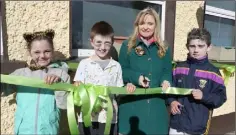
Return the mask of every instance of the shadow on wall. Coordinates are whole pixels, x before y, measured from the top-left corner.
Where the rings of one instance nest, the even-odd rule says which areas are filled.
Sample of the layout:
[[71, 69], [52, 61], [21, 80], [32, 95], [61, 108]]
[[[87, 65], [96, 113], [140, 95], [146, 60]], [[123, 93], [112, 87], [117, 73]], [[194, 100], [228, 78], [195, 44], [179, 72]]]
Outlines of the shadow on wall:
[[[233, 112], [231, 113], [222, 115], [214, 117], [212, 119], [210, 126], [209, 135], [220, 134], [227, 134], [227, 133], [235, 131], [235, 112]], [[227, 124], [222, 124], [225, 123]]]
[[62, 52], [58, 51], [54, 51], [54, 60], [66, 60], [67, 58], [66, 57]]
[[196, 16], [198, 23], [199, 28], [203, 28], [204, 20], [204, 7], [202, 4], [202, 6], [198, 8], [196, 12]]
[[5, 1], [0, 1], [0, 15], [1, 23], [0, 21], [1, 26], [0, 27], [2, 27], [2, 38], [1, 37], [0, 42], [2, 39], [3, 54], [3, 59], [1, 59], [1, 61], [4, 60], [9, 60], [8, 55], [8, 45], [7, 47], [8, 41], [7, 27], [6, 22], [6, 11], [5, 6], [6, 8], [5, 3]]

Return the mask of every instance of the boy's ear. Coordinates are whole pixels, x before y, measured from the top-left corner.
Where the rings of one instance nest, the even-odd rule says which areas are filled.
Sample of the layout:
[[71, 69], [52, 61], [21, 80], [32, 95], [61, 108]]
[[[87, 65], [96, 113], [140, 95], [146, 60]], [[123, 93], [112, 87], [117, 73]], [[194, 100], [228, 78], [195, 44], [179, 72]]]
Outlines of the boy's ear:
[[186, 48], [189, 49], [188, 46], [188, 44], [186, 44]]
[[210, 44], [207, 49], [207, 53], [208, 52], [211, 50], [212, 46], [212, 44]]
[[94, 46], [93, 41], [94, 40], [90, 38], [89, 40], [91, 45], [92, 45], [93, 48]]
[[90, 37], [89, 40], [91, 43], [93, 41]]

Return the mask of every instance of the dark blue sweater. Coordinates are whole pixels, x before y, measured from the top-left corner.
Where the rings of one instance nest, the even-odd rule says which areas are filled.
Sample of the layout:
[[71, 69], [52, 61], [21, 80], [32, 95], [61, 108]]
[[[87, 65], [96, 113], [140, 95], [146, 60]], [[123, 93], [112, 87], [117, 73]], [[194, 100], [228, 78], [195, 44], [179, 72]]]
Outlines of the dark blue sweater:
[[170, 127], [176, 129], [177, 131], [184, 132], [190, 134], [202, 134], [207, 131], [209, 126], [208, 122], [212, 115], [212, 110], [221, 106], [226, 100], [226, 87], [225, 89], [223, 78], [222, 78], [218, 68], [215, 67], [209, 62], [207, 57], [200, 60], [195, 59], [188, 57], [187, 61], [182, 62], [178, 63], [173, 72], [173, 87], [188, 88], [194, 89], [198, 89], [202, 90], [203, 94], [203, 98], [200, 100], [195, 100], [192, 95], [184, 96], [170, 96], [167, 100], [167, 104], [169, 104], [173, 101], [178, 101], [184, 106], [181, 110], [181, 114], [171, 115], [170, 123]]

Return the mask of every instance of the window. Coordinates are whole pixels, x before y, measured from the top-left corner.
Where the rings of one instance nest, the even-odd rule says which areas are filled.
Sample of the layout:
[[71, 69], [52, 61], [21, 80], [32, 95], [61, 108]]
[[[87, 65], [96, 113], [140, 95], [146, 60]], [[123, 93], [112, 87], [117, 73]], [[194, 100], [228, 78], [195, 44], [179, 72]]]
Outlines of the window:
[[204, 27], [208, 29], [211, 32], [212, 36], [212, 43], [216, 46], [231, 47], [235, 47], [235, 41], [234, 43], [235, 35], [235, 1], [206, 1], [205, 19], [204, 23]]
[[224, 61], [236, 61], [234, 60], [235, 50], [235, 43], [236, 45], [235, 36], [236, 36], [235, 29], [236, 28], [235, 23], [235, 9], [236, 1], [206, 1], [205, 4], [204, 28], [205, 28], [210, 31], [210, 32], [212, 36], [212, 40], [213, 48], [210, 54], [209, 53], [211, 59], [215, 60]]
[[211, 32], [212, 38], [212, 43], [216, 46], [231, 47], [235, 47], [234, 39], [235, 33], [235, 20], [227, 19], [228, 18], [219, 17], [208, 15], [206, 15], [205, 18], [205, 27]]
[[162, 36], [164, 39], [165, 19], [165, 2], [163, 1], [107, 1], [71, 1], [72, 29], [72, 56], [79, 56], [88, 55], [92, 48], [89, 42], [89, 33], [91, 28], [94, 23], [100, 21], [104, 20], [111, 24], [114, 29], [115, 33], [115, 39], [124, 39], [128, 37], [132, 33], [133, 29], [133, 23], [135, 19], [138, 12], [143, 9], [149, 6], [153, 7], [160, 15], [161, 22]]

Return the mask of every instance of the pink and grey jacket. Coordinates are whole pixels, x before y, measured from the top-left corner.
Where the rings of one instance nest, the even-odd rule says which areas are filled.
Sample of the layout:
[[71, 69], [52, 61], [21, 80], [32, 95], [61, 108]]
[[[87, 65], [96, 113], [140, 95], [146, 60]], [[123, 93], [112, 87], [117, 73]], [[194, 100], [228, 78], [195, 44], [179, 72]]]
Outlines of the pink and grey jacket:
[[190, 134], [202, 134], [208, 131], [209, 125], [210, 120], [212, 115], [212, 110], [219, 107], [227, 100], [226, 95], [226, 90], [223, 79], [220, 73], [218, 68], [214, 67], [209, 61], [207, 57], [203, 58], [199, 60], [189, 57], [188, 56], [187, 61], [178, 63], [173, 70], [173, 87], [187, 88], [194, 89], [198, 89], [202, 90], [203, 94], [203, 98], [200, 100], [195, 100], [192, 95], [184, 96], [170, 96], [167, 100], [167, 104], [170, 105], [172, 101], [177, 101], [181, 103], [184, 107], [180, 107], [181, 111], [181, 114], [171, 115], [170, 123], [170, 127], [175, 129], [178, 131], [184, 132]]

